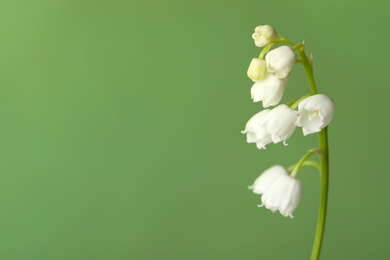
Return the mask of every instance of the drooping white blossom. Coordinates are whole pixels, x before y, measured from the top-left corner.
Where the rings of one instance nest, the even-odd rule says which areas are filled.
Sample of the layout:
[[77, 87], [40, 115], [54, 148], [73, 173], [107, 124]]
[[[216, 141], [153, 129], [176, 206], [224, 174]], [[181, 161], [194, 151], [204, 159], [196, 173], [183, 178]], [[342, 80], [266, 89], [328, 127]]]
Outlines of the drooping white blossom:
[[330, 98], [323, 94], [316, 94], [305, 99], [300, 102], [298, 106], [298, 119], [296, 125], [302, 127], [303, 133], [305, 136], [309, 134], [319, 132], [325, 127], [329, 124], [333, 117], [335, 111], [335, 107], [334, 103]]
[[281, 176], [288, 176], [288, 175], [287, 171], [283, 167], [279, 165], [276, 165], [266, 170], [257, 178], [252, 186], [248, 187], [249, 189], [253, 190], [254, 193], [258, 194], [262, 194]]
[[283, 79], [278, 78], [272, 74], [269, 74], [265, 79], [257, 81], [251, 88], [251, 96], [254, 102], [262, 101], [262, 104], [264, 108], [277, 105], [280, 101], [283, 95], [285, 87], [287, 83], [287, 78]]
[[266, 56], [266, 60], [267, 68], [268, 72], [273, 73], [274, 73], [276, 77], [280, 78], [284, 78], [287, 77], [294, 65], [297, 57], [294, 51], [288, 46], [285, 45], [270, 51]]
[[287, 175], [280, 175], [273, 183], [263, 194], [261, 199], [263, 203], [258, 207], [264, 206], [274, 212], [279, 210], [282, 215], [286, 217], [289, 216], [293, 218], [292, 214], [297, 207], [301, 199], [302, 193], [302, 183], [298, 180]]
[[263, 25], [261, 26], [257, 26], [255, 29], [255, 33], [252, 34], [252, 38], [253, 38], [257, 47], [262, 47], [270, 43], [276, 39], [277, 33], [275, 29], [272, 26], [268, 25]]
[[295, 129], [295, 125], [297, 118], [297, 113], [286, 105], [285, 104], [281, 104], [270, 111], [266, 118], [266, 130], [271, 136], [272, 141], [276, 144], [277, 143], [283, 141], [284, 145], [287, 145], [286, 141], [293, 133]]
[[267, 73], [266, 64], [267, 63], [263, 60], [257, 58], [253, 58], [248, 69], [247, 74], [250, 79], [252, 79], [252, 81], [256, 81], [261, 80], [265, 78]]
[[287, 106], [283, 104], [276, 107], [271, 110], [267, 109], [260, 112], [253, 116], [247, 123], [244, 131], [242, 131], [243, 134], [247, 134], [247, 143], [255, 143], [259, 149], [265, 149], [265, 145], [266, 145], [272, 142], [276, 144], [277, 143], [283, 141], [284, 145], [287, 145], [286, 141], [292, 134], [296, 128], [295, 124], [298, 116], [296, 112]]
[[253, 116], [247, 123], [244, 131], [242, 131], [243, 134], [247, 134], [247, 142], [250, 143], [256, 143], [259, 149], [264, 148], [265, 150], [265, 145], [266, 145], [272, 142], [272, 140], [270, 136], [266, 131], [266, 126], [265, 128], [266, 121], [265, 119], [271, 110], [269, 109], [265, 109], [258, 113]]

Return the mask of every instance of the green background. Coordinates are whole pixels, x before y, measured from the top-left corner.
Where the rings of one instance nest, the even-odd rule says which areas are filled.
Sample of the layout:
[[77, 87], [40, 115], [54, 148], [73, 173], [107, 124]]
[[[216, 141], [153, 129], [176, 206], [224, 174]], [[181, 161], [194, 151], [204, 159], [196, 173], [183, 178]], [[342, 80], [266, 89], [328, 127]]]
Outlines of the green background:
[[[298, 175], [304, 186], [303, 197], [293, 220], [257, 206], [261, 198], [246, 189], [262, 171], [275, 164], [292, 165], [309, 149], [317, 145], [317, 135], [304, 137], [299, 128], [289, 140], [289, 146], [269, 144], [266, 150], [257, 150], [254, 144], [247, 144], [241, 132], [250, 117], [262, 109], [261, 104], [252, 102], [249, 93], [252, 82], [245, 76], [249, 61], [261, 51], [253, 43], [251, 36], [256, 25], [271, 24], [283, 36], [296, 43], [305, 39], [308, 53], [313, 52], [315, 75], [319, 91], [332, 97], [336, 104], [336, 114], [329, 128], [331, 165], [331, 176], [328, 218], [321, 259], [386, 259], [390, 252], [388, 245], [390, 178], [387, 162], [389, 141], [388, 76], [390, 39], [388, 34], [390, 5], [384, 1], [181, 1], [177, 0], [157, 1], [18, 1], [0, 2], [0, 111], [1, 115], [0, 148], [0, 258], [8, 260], [105, 259], [163, 260], [184, 259], [309, 259], [315, 230], [319, 201], [320, 176], [314, 168], [304, 168]], [[302, 67], [298, 65], [293, 70], [282, 101], [287, 102], [309, 93], [309, 88]]]

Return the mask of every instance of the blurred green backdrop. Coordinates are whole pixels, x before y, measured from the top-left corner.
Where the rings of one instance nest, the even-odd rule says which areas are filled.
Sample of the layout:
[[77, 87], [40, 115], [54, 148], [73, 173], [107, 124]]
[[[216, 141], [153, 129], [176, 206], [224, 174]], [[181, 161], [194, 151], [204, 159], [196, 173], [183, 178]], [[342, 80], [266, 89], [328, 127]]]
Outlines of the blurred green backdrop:
[[[179, 259], [309, 259], [316, 223], [319, 201], [319, 174], [312, 168], [304, 168], [298, 176], [304, 186], [303, 197], [293, 220], [256, 206], [261, 198], [246, 189], [262, 171], [275, 164], [288, 166], [294, 163], [310, 148], [316, 146], [317, 135], [303, 137], [299, 128], [289, 140], [289, 145], [268, 145], [267, 150], [257, 150], [254, 144], [247, 144], [241, 133], [248, 119], [261, 109], [261, 104], [251, 102], [249, 91], [252, 83], [246, 76], [247, 64], [261, 51], [253, 43], [251, 36], [256, 25], [271, 24], [285, 37], [296, 42], [306, 39], [307, 50], [314, 53], [314, 68], [319, 91], [335, 99], [337, 111], [330, 128], [331, 176], [328, 220], [321, 259], [384, 259], [388, 257], [389, 210], [388, 129], [389, 125], [388, 106], [389, 14], [390, 8], [388, 1], [181, 1], [177, 0], [157, 1], [74, 1], [14, 1], [0, 2], [0, 105], [1, 121], [0, 206], [0, 258], [9, 260], [106, 259], [174, 260]], [[295, 66], [282, 101], [287, 102], [308, 93], [309, 89], [302, 67]]]

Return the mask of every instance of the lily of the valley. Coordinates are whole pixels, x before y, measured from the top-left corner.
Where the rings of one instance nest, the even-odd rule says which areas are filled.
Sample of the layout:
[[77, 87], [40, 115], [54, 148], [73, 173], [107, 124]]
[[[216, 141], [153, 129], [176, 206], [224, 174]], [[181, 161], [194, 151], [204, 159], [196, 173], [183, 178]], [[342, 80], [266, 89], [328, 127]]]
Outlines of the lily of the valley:
[[286, 78], [295, 64], [297, 57], [294, 51], [288, 46], [285, 45], [270, 51], [266, 56], [266, 60], [267, 68], [268, 72], [273, 73], [274, 73], [276, 77], [281, 78]]
[[278, 79], [274, 74], [269, 74], [265, 79], [257, 81], [251, 88], [251, 96], [254, 102], [262, 101], [263, 107], [266, 108], [270, 106], [274, 106], [279, 103], [283, 95], [285, 87], [287, 83], [287, 78], [283, 79]]
[[282, 215], [286, 217], [288, 216], [293, 218], [292, 214], [297, 207], [301, 199], [302, 193], [302, 183], [298, 180], [287, 175], [278, 177], [275, 182], [263, 194], [261, 199], [263, 203], [258, 207], [264, 206], [274, 212], [278, 209]]
[[283, 176], [287, 176], [288, 174], [286, 170], [281, 166], [280, 165], [276, 165], [264, 171], [255, 181], [253, 185], [248, 187], [250, 189], [255, 193], [260, 195], [264, 193], [276, 180], [278, 178], [283, 175]]
[[256, 47], [262, 47], [270, 43], [276, 39], [277, 33], [275, 29], [272, 26], [268, 25], [263, 25], [261, 26], [257, 26], [255, 29], [255, 33], [253, 33], [252, 38], [254, 39]]
[[263, 194], [261, 199], [263, 203], [258, 207], [264, 206], [274, 212], [279, 210], [282, 215], [286, 217], [289, 216], [293, 219], [293, 212], [297, 207], [300, 201], [302, 194], [302, 183], [294, 178], [290, 177], [286, 169], [281, 166], [277, 165], [268, 169], [261, 174], [255, 181], [253, 185], [249, 187], [254, 193], [259, 194]]
[[254, 115], [247, 123], [244, 131], [242, 131], [243, 134], [247, 134], [247, 143], [255, 143], [259, 149], [265, 149], [265, 145], [266, 145], [272, 142], [276, 144], [283, 141], [284, 145], [287, 145], [286, 140], [291, 136], [294, 131], [296, 127], [296, 122], [298, 117], [297, 113], [286, 105], [282, 104], [272, 109], [266, 109]]
[[299, 116], [296, 125], [302, 127], [303, 133], [305, 136], [309, 134], [319, 132], [329, 124], [333, 117], [335, 109], [334, 102], [330, 98], [325, 95], [321, 94], [316, 94], [305, 99], [300, 102], [298, 106], [298, 112]]
[[252, 79], [252, 81], [256, 81], [261, 80], [265, 78], [267, 73], [266, 64], [267, 63], [263, 60], [257, 58], [253, 58], [248, 69], [247, 74], [250, 79]]

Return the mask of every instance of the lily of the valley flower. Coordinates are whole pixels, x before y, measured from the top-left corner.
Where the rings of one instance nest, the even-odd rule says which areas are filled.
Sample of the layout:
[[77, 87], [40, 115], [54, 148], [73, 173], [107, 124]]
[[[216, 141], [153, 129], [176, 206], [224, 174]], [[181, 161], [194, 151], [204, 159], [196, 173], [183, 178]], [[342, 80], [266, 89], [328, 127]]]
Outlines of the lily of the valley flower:
[[292, 214], [297, 207], [301, 199], [302, 193], [302, 183], [298, 180], [289, 176], [290, 175], [281, 174], [273, 183], [263, 194], [261, 199], [263, 203], [258, 207], [264, 206], [274, 212], [278, 209], [282, 215], [286, 217], [288, 216], [293, 218]]
[[298, 116], [296, 112], [287, 106], [283, 104], [278, 106], [271, 110], [267, 109], [260, 112], [254, 115], [248, 122], [244, 131], [242, 131], [243, 134], [247, 134], [247, 143], [255, 143], [259, 149], [265, 149], [265, 145], [266, 145], [272, 142], [276, 144], [277, 143], [283, 141], [284, 145], [287, 145], [286, 141], [292, 134], [296, 128], [295, 124]]
[[254, 102], [262, 101], [263, 107], [266, 108], [270, 106], [274, 106], [279, 103], [283, 95], [285, 87], [287, 83], [287, 78], [283, 79], [278, 78], [272, 74], [269, 74], [265, 79], [257, 81], [251, 88], [251, 96]]
[[334, 115], [335, 107], [334, 102], [330, 98], [325, 95], [321, 94], [317, 94], [309, 97], [301, 101], [298, 106], [298, 112], [299, 116], [296, 125], [302, 127], [303, 133], [305, 136], [309, 134], [319, 132], [325, 127], [329, 124]]
[[286, 169], [280, 165], [276, 165], [268, 169], [261, 174], [255, 181], [253, 185], [248, 188], [252, 189], [254, 193], [259, 194], [263, 194], [261, 199], [262, 203], [259, 207], [264, 206], [274, 212], [278, 209], [283, 216], [289, 216], [293, 218], [292, 214], [298, 205], [300, 201], [302, 193], [302, 183], [294, 178], [290, 177]]
[[280, 78], [284, 78], [287, 77], [294, 65], [296, 61], [297, 56], [291, 48], [287, 46], [281, 46], [269, 52], [266, 57], [267, 68], [268, 72], [273, 73], [274, 73], [276, 77]]
[[255, 45], [258, 47], [262, 47], [268, 44], [276, 39], [277, 33], [275, 29], [272, 26], [268, 25], [261, 25], [263, 26], [258, 26], [255, 28], [255, 32], [252, 36], [255, 42]]
[[279, 165], [276, 165], [264, 171], [255, 181], [253, 185], [248, 187], [249, 189], [253, 190], [254, 193], [258, 194], [262, 194], [281, 176], [288, 176], [287, 172], [283, 167]]
[[267, 63], [263, 60], [257, 58], [253, 58], [248, 69], [247, 74], [250, 79], [252, 79], [252, 81], [256, 81], [264, 79], [267, 73], [266, 64]]
[[265, 126], [266, 120], [265, 120], [267, 116], [271, 110], [270, 109], [266, 109], [254, 115], [247, 123], [244, 131], [242, 131], [243, 134], [247, 134], [247, 142], [250, 143], [256, 143], [259, 149], [264, 148], [265, 150], [265, 145], [270, 143], [273, 141], [272, 140], [267, 132]]

